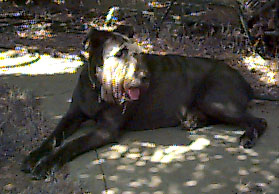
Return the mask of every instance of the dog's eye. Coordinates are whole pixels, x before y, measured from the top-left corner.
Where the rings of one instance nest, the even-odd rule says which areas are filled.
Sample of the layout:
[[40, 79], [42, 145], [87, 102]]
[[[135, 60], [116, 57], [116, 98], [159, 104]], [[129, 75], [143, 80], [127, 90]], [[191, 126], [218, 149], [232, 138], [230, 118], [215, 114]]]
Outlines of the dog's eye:
[[120, 50], [115, 54], [115, 57], [121, 57], [128, 54], [128, 49], [126, 48], [124, 48]]

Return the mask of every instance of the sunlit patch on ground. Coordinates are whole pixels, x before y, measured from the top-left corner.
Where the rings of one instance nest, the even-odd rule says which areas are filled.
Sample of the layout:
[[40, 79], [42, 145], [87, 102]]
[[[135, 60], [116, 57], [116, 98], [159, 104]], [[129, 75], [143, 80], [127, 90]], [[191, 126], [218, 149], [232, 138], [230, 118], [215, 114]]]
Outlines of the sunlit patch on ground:
[[187, 146], [181, 146], [177, 145], [164, 147], [156, 149], [155, 153], [154, 154], [151, 158], [151, 162], [155, 162], [168, 163], [172, 162], [173, 160], [177, 160], [179, 161], [182, 157], [183, 159], [183, 154], [190, 151], [198, 150], [202, 150], [209, 145], [210, 145], [210, 141], [207, 139], [203, 138], [199, 138]]
[[32, 63], [36, 61], [40, 58], [38, 53], [30, 54], [29, 53], [24, 51], [25, 50], [18, 52], [20, 51], [14, 50], [8, 50], [8, 51], [0, 53], [0, 68], [11, 68], [20, 66], [20, 64], [25, 65], [23, 64], [27, 64], [23, 62]]
[[246, 57], [244, 57], [243, 62], [247, 67], [250, 71], [257, 71], [261, 74], [263, 74], [263, 75], [260, 80], [265, 83], [270, 84], [279, 84], [278, 78], [279, 76], [278, 72], [279, 68], [279, 61], [278, 59], [268, 60], [263, 59], [260, 55], [256, 54], [253, 54], [253, 55]]
[[[129, 149], [128, 145], [115, 145], [111, 147], [109, 151], [102, 153], [100, 156], [107, 159], [113, 160], [121, 158], [124, 154], [127, 159], [132, 160], [138, 160], [140, 157], [142, 160], [141, 162], [137, 162], [136, 166], [144, 166], [146, 161], [149, 161], [155, 163], [165, 163], [165, 164], [177, 161], [184, 161], [185, 159], [184, 153], [192, 151], [199, 151], [204, 149], [210, 145], [210, 140], [200, 137], [202, 138], [198, 138], [188, 145], [173, 145], [167, 146], [161, 145], [157, 145], [153, 143], [145, 142], [134, 142], [134, 145], [140, 146], [137, 148]], [[141, 148], [148, 148], [152, 150], [152, 154], [147, 151], [141, 152]], [[105, 162], [102, 160], [100, 161], [93, 161], [92, 164], [93, 165]]]
[[21, 75], [19, 74], [28, 75], [51, 74], [75, 73], [77, 68], [83, 64], [79, 57], [77, 55], [63, 54], [62, 57], [53, 57], [47, 54], [41, 55], [37, 53], [29, 53], [23, 50], [16, 51], [18, 50], [9, 50], [7, 51], [0, 52], [0, 75], [9, 74], [14, 74]]

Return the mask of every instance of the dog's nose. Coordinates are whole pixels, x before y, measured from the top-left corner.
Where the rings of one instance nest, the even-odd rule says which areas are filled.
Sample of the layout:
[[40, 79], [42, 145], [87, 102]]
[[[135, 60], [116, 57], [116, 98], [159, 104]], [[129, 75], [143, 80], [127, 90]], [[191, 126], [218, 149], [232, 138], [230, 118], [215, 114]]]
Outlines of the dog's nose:
[[148, 84], [148, 79], [149, 81], [147, 74], [143, 72], [139, 72], [135, 75], [134, 79], [130, 80], [129, 85], [129, 87], [140, 87], [146, 84]]
[[138, 78], [142, 84], [143, 84], [147, 83], [149, 79], [148, 80], [148, 76], [146, 72], [143, 71], [138, 74]]

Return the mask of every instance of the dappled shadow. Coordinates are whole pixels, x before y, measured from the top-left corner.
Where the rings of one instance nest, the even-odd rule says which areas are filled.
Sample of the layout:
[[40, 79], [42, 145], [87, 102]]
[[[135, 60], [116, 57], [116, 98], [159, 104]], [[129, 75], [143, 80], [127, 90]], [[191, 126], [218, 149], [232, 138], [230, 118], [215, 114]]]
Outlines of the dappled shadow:
[[279, 77], [278, 66], [279, 62], [277, 58], [268, 60], [263, 59], [260, 55], [259, 55], [255, 53], [250, 55], [244, 56], [238, 61], [233, 62], [229, 62], [230, 65], [239, 70], [239, 71], [246, 79], [249, 83], [256, 91], [256, 93], [264, 93], [272, 95], [270, 96], [278, 97], [279, 95], [279, 86], [278, 88], [279, 81]]
[[[241, 69], [241, 67], [247, 67], [247, 63], [242, 63], [241, 58], [245, 58], [250, 48], [246, 35], [241, 30], [238, 15], [235, 9], [227, 5], [235, 6], [235, 3], [222, 4], [214, 3], [207, 6], [203, 6], [203, 0], [194, 3], [190, 2], [178, 2], [173, 5], [169, 15], [161, 25], [158, 37], [155, 37], [156, 31], [155, 27], [160, 21], [170, 3], [164, 1], [160, 2], [134, 2], [126, 1], [114, 2], [113, 6], [119, 6], [122, 12], [115, 16], [115, 23], [126, 23], [132, 25], [135, 29], [136, 33], [135, 38], [137, 42], [145, 47], [148, 52], [167, 53], [172, 53], [190, 56], [197, 56], [218, 58], [227, 60], [234, 59], [231, 65]], [[108, 9], [112, 5], [112, 1], [100, 2], [86, 2], [82, 10], [82, 14], [69, 10], [63, 10], [63, 4], [52, 8], [36, 7], [29, 7], [25, 10], [21, 7], [15, 8], [11, 8], [3, 6], [3, 10], [8, 9], [0, 15], [4, 20], [5, 25], [1, 26], [2, 41], [3, 45], [0, 44], [0, 47], [13, 48], [24, 45], [30, 50], [36, 50], [42, 57], [49, 53], [51, 57], [64, 56], [66, 52], [71, 55], [78, 54], [82, 47], [81, 43], [87, 31], [90, 26], [103, 26], [106, 22], [106, 16]], [[278, 83], [278, 61], [266, 64], [264, 74], [261, 67], [251, 69], [248, 65], [247, 77], [254, 86], [262, 89], [267, 93], [271, 91], [276, 95], [279, 94]], [[271, 64], [276, 67], [272, 69], [269, 64]]]
[[[85, 167], [80, 167], [79, 171], [72, 171], [82, 184], [91, 180], [91, 186], [87, 184], [89, 191], [97, 191], [105, 193], [104, 188], [107, 187], [107, 193], [129, 193], [133, 194], [140, 193], [167, 193], [171, 194], [178, 193], [229, 193], [276, 193], [279, 187], [278, 169], [278, 145], [274, 145], [278, 136], [276, 129], [278, 125], [276, 118], [269, 115], [267, 119], [269, 123], [268, 135], [264, 135], [258, 142], [257, 146], [253, 149], [244, 149], [239, 146], [239, 138], [243, 131], [242, 129], [224, 125], [219, 125], [200, 129], [190, 132], [184, 131], [176, 128], [170, 129], [161, 129], [150, 131], [130, 132], [117, 144], [98, 149], [98, 156], [94, 157], [90, 156], [91, 160], [86, 159], [90, 154], [85, 157], [81, 156], [77, 160], [72, 162], [71, 169], [75, 166], [82, 163]], [[105, 182], [105, 186], [99, 190], [94, 190], [94, 185], [97, 181], [101, 181]], [[265, 107], [273, 114], [279, 114], [273, 103]], [[253, 111], [265, 117], [267, 113], [260, 113], [263, 107], [257, 107]]]

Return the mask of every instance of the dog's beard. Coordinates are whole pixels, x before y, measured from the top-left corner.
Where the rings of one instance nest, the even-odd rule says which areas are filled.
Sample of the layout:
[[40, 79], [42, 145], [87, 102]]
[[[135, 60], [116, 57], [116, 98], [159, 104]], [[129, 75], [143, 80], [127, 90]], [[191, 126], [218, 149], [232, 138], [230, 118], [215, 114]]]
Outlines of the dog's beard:
[[[136, 69], [135, 68], [135, 63], [131, 63], [127, 64], [123, 62], [123, 63], [113, 57], [109, 58], [104, 61], [104, 65], [101, 71], [101, 79], [102, 85], [101, 92], [101, 96], [104, 101], [111, 103], [120, 103], [120, 104], [128, 100], [136, 100], [139, 98], [140, 92], [138, 88], [131, 89], [127, 89], [127, 93], [125, 90], [124, 85], [132, 80]], [[128, 96], [129, 98], [126, 97]]]

